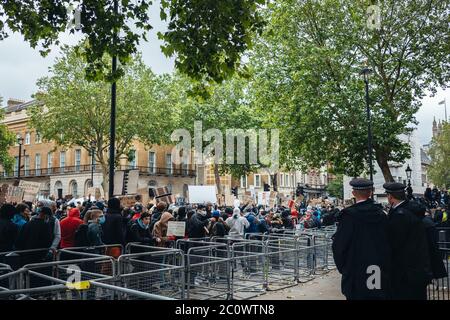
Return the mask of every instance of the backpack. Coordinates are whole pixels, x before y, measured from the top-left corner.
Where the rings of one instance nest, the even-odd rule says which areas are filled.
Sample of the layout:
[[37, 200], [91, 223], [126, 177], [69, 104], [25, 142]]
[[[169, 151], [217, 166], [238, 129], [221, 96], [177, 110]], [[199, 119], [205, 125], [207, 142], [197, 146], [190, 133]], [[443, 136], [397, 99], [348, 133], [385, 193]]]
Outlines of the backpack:
[[89, 239], [88, 236], [88, 225], [86, 224], [81, 224], [76, 230], [74, 239], [75, 247], [85, 247], [90, 245]]

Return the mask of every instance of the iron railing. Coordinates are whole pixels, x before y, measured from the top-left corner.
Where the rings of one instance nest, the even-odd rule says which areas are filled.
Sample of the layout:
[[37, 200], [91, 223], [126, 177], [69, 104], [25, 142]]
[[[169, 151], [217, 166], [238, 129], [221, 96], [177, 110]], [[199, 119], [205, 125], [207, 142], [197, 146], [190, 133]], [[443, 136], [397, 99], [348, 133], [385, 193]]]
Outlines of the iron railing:
[[[83, 173], [87, 173], [92, 171], [92, 165], [79, 165], [75, 166], [55, 167], [50, 168], [32, 169], [20, 169], [20, 178], [31, 177], [43, 177], [53, 175], [59, 175]], [[196, 176], [195, 170], [182, 168], [145, 167], [135, 166], [137, 167], [129, 166], [117, 166], [115, 170], [139, 170], [140, 175], [155, 176], [171, 176], [194, 177]], [[9, 179], [18, 177], [18, 173], [17, 170], [9, 173], [4, 172], [0, 172], [0, 179]], [[101, 172], [101, 166], [98, 164], [94, 165], [94, 172]]]

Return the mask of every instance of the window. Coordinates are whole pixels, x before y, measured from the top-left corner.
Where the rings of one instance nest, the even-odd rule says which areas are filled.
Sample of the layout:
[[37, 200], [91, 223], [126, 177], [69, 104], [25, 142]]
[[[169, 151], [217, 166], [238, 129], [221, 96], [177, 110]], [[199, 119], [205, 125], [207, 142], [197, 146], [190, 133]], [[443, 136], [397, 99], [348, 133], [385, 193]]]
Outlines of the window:
[[40, 133], [36, 131], [35, 136], [35, 143], [38, 144], [42, 142], [42, 141]]
[[22, 135], [18, 134], [16, 136], [15, 146], [19, 146], [19, 143], [18, 142], [21, 137], [21, 136]]
[[242, 188], [246, 189], [247, 187], [247, 176], [241, 176], [241, 188]]
[[187, 176], [189, 173], [189, 168], [188, 164], [183, 162], [182, 167], [183, 175]]
[[149, 166], [149, 173], [153, 173], [152, 174], [156, 173], [156, 156], [155, 152], [151, 151], [149, 153], [148, 168]]
[[131, 150], [130, 152], [130, 156], [132, 159], [129, 163], [130, 167], [133, 169], [135, 169], [137, 166], [137, 154], [136, 150]]
[[35, 165], [36, 175], [41, 175], [41, 156], [40, 154], [36, 154], [35, 157]]
[[254, 174], [254, 183], [256, 188], [260, 188], [261, 186], [261, 175], [259, 174]]
[[290, 174], [286, 173], [285, 176], [285, 181], [286, 187], [290, 187], [291, 186], [290, 183]]
[[60, 154], [60, 168], [64, 170], [60, 170], [63, 171], [64, 171], [65, 166], [66, 162], [66, 153], [65, 151], [61, 151]]
[[81, 160], [81, 149], [76, 149], [75, 152], [75, 163], [76, 171], [79, 171], [80, 170]]
[[29, 175], [30, 163], [30, 157], [31, 156], [27, 155], [23, 158], [25, 158], [24, 165], [24, 175], [27, 176]]
[[53, 159], [53, 153], [51, 152], [49, 152], [47, 158], [47, 169], [48, 173], [52, 173]]
[[26, 132], [25, 137], [25, 145], [30, 145], [30, 143], [31, 137], [30, 132]]
[[166, 154], [166, 165], [167, 173], [171, 175], [172, 173], [173, 175], [172, 159], [172, 154]]
[[284, 187], [284, 175], [282, 172], [280, 175], [280, 186], [283, 187]]

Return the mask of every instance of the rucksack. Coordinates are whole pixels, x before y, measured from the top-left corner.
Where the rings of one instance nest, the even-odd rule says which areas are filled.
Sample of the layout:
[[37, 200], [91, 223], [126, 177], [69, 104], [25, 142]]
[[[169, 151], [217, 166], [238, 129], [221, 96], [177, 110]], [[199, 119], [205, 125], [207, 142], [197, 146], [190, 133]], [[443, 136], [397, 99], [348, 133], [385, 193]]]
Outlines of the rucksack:
[[81, 224], [77, 229], [75, 233], [74, 244], [75, 242], [75, 247], [85, 247], [90, 245], [89, 239], [88, 236], [88, 225], [86, 224]]

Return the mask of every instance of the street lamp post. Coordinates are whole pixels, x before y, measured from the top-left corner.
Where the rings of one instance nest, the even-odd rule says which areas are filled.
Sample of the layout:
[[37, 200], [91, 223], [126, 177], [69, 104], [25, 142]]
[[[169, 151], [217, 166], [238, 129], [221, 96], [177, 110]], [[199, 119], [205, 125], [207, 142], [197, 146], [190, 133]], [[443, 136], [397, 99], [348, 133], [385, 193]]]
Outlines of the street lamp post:
[[372, 140], [371, 117], [370, 103], [369, 96], [369, 75], [372, 73], [372, 69], [371, 69], [366, 66], [361, 70], [360, 75], [362, 75], [365, 83], [365, 89], [366, 111], [367, 115], [368, 135], [368, 158], [370, 174], [370, 180], [373, 181], [373, 170], [372, 149], [373, 149], [372, 144]]
[[94, 164], [95, 146], [95, 141], [91, 141], [90, 145], [91, 149], [91, 178], [92, 188], [94, 185], [93, 181], [94, 170], [95, 164]]
[[412, 170], [408, 163], [406, 170], [405, 170], [408, 181], [407, 192], [407, 196], [409, 200], [413, 199], [413, 190], [411, 186], [411, 180]]
[[18, 164], [18, 169], [17, 178], [20, 182], [20, 175], [21, 165], [22, 147], [24, 140], [22, 137], [20, 137], [17, 139], [18, 145], [19, 143], [19, 147]]

